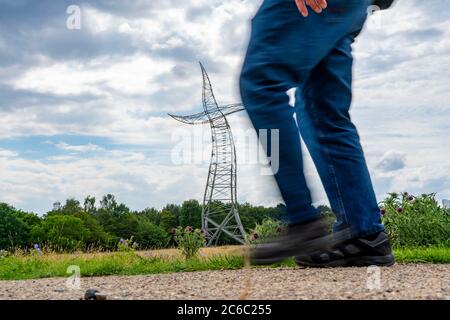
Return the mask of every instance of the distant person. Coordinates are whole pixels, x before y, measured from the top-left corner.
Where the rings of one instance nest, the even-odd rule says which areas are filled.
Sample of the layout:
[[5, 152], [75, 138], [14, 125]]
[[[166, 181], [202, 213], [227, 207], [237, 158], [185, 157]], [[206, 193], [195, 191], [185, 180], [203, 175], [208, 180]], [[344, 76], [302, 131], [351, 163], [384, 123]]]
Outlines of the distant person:
[[[394, 261], [390, 243], [381, 220], [381, 216], [357, 130], [350, 117], [349, 111], [352, 98], [352, 44], [363, 28], [370, 6], [377, 5], [381, 10], [390, 7], [393, 1], [350, 0], [265, 0], [253, 20], [251, 37], [240, 80], [242, 101], [257, 132], [261, 129], [279, 129], [279, 168], [274, 176], [286, 206], [288, 227], [284, 235], [270, 242], [256, 246], [252, 253], [252, 263], [257, 264], [271, 264], [293, 256], [298, 265], [318, 267], [329, 266], [365, 266], [369, 265], [390, 266]], [[303, 139], [313, 159], [337, 221], [334, 227], [334, 235], [328, 234], [324, 219], [312, 205], [312, 201], [303, 170], [300, 135]], [[291, 108], [286, 90], [297, 88], [295, 108]]]

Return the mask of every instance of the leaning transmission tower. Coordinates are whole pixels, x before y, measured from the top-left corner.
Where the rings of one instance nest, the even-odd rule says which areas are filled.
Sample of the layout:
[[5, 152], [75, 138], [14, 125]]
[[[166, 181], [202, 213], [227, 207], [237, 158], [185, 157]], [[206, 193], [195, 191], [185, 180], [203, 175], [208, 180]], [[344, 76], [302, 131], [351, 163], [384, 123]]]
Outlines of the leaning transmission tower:
[[209, 76], [201, 63], [200, 63], [203, 79], [203, 88], [202, 92], [203, 106], [204, 111], [193, 115], [185, 116], [179, 116], [168, 114], [174, 119], [183, 123], [192, 125], [209, 123], [211, 129], [212, 139], [212, 151], [203, 201], [202, 220], [202, 230], [206, 233], [207, 241], [207, 246], [217, 243], [220, 237], [223, 233], [240, 243], [245, 243], [245, 232], [239, 214], [237, 204], [237, 187], [236, 180], [237, 176], [236, 151], [230, 127], [226, 116], [244, 109], [242, 104], [233, 104], [222, 106], [218, 105], [215, 98]]

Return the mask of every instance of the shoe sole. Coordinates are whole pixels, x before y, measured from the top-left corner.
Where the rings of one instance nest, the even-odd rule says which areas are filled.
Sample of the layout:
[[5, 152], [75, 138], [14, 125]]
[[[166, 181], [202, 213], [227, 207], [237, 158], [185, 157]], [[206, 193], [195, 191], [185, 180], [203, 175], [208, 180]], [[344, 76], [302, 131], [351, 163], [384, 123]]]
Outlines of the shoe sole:
[[343, 259], [339, 259], [330, 261], [325, 263], [317, 263], [299, 260], [295, 259], [296, 264], [299, 266], [321, 268], [346, 267], [361, 267], [374, 266], [387, 267], [391, 266], [395, 264], [395, 257], [391, 254], [384, 256], [361, 256]]
[[259, 257], [252, 255], [250, 260], [252, 265], [260, 266], [267, 265], [278, 264], [291, 257], [294, 257], [305, 253], [310, 252], [317, 250], [326, 249], [330, 248], [335, 243], [347, 238], [349, 234], [349, 230], [343, 230], [333, 234], [328, 234], [322, 237], [311, 240], [304, 243], [295, 248], [295, 250], [289, 250], [285, 252], [275, 256], [263, 257]]

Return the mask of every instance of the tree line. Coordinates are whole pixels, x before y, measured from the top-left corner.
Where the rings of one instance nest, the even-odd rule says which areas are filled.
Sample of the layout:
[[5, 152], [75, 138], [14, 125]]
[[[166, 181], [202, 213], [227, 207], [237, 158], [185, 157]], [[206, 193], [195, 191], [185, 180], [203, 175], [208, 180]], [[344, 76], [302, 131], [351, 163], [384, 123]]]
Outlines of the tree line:
[[[95, 197], [89, 196], [85, 198], [83, 204], [73, 198], [67, 199], [63, 205], [57, 206], [42, 216], [17, 209], [5, 203], [0, 203], [0, 250], [8, 250], [20, 248], [26, 250], [32, 250], [36, 244], [41, 248], [47, 248], [52, 251], [61, 252], [100, 250], [115, 250], [121, 239], [132, 239], [140, 249], [165, 248], [175, 246], [171, 231], [178, 226], [185, 227], [201, 228], [201, 219], [202, 205], [196, 200], [186, 200], [181, 205], [169, 204], [160, 210], [153, 208], [148, 208], [141, 211], [133, 211], [124, 204], [117, 201], [114, 195], [107, 194], [97, 203]], [[245, 229], [249, 231], [266, 219], [278, 219], [282, 216], [285, 207], [281, 204], [273, 207], [254, 206], [248, 203], [238, 205], [240, 216]], [[234, 241], [224, 236], [220, 240], [219, 244], [230, 244]]]

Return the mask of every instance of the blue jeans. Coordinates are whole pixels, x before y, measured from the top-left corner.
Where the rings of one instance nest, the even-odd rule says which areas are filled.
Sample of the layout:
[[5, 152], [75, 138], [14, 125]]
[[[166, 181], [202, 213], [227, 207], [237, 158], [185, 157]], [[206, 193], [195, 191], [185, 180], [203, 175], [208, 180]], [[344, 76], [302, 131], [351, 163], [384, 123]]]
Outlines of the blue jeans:
[[[379, 209], [357, 130], [350, 117], [349, 111], [352, 98], [352, 44], [364, 25], [371, 0], [329, 0], [327, 9], [320, 14], [311, 12], [307, 19], [301, 16], [293, 0], [265, 0], [252, 21], [252, 33], [240, 80], [242, 101], [257, 132], [261, 129], [279, 129], [279, 169], [274, 175], [286, 206], [288, 223], [295, 224], [318, 218], [317, 209], [312, 206], [312, 201], [303, 170], [300, 134], [313, 159], [337, 221], [334, 227], [335, 231], [350, 227], [354, 237], [376, 234], [384, 229]], [[295, 108], [291, 107], [286, 91], [297, 87]]]

